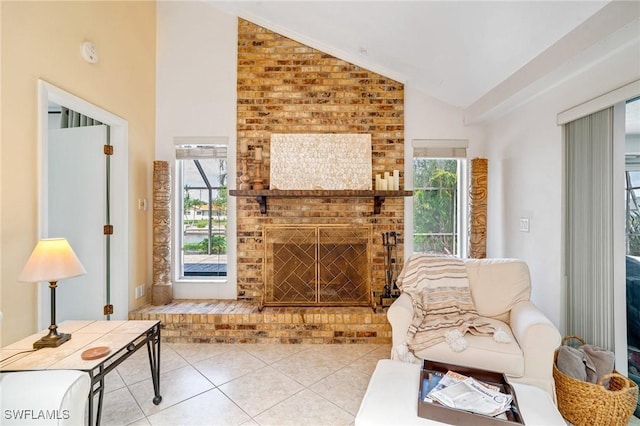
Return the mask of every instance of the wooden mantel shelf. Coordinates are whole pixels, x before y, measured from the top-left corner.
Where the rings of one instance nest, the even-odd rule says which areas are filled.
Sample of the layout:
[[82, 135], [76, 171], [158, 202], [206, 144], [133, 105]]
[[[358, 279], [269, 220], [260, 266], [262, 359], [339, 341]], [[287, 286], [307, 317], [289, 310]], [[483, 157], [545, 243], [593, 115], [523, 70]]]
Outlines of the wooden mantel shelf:
[[374, 214], [379, 214], [382, 206], [386, 198], [394, 198], [412, 196], [414, 191], [402, 190], [387, 190], [383, 191], [377, 190], [230, 190], [228, 195], [240, 197], [255, 197], [260, 206], [260, 211], [263, 215], [267, 213], [267, 200], [269, 197], [276, 198], [293, 198], [300, 197], [323, 198], [374, 198]]

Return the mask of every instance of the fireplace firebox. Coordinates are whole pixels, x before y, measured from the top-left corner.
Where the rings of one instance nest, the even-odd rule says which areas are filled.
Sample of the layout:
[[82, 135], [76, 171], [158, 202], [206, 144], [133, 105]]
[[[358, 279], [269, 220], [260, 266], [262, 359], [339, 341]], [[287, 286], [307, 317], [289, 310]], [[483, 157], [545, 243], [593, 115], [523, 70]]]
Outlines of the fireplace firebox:
[[371, 226], [326, 225], [285, 226], [269, 225], [264, 227], [265, 255], [265, 281], [263, 302], [264, 306], [361, 306], [372, 305], [371, 274]]

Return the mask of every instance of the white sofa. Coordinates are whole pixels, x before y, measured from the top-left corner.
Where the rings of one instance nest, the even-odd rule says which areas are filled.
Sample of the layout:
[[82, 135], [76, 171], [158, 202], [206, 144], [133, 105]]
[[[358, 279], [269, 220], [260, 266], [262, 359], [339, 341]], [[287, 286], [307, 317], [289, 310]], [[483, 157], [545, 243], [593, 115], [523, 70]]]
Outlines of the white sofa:
[[[525, 262], [515, 259], [464, 259], [468, 277], [470, 289], [476, 310], [480, 316], [489, 320], [494, 326], [503, 328], [512, 338], [510, 343], [498, 343], [490, 336], [475, 336], [468, 333], [464, 336], [469, 346], [464, 351], [454, 352], [445, 341], [414, 354], [419, 358], [502, 372], [506, 374], [510, 381], [537, 386], [547, 391], [555, 399], [554, 383], [552, 369], [554, 352], [561, 343], [561, 337], [557, 328], [530, 300], [531, 287], [529, 271]], [[408, 294], [404, 293], [388, 308], [387, 317], [392, 327], [393, 348], [403, 344], [413, 317], [412, 300]]]

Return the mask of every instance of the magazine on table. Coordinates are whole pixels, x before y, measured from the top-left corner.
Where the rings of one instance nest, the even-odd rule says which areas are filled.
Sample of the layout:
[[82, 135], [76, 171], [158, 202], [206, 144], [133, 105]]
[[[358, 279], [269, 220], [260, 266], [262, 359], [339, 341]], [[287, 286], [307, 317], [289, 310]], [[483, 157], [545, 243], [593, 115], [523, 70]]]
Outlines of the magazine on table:
[[498, 387], [452, 371], [449, 371], [445, 374], [434, 372], [429, 373], [429, 391], [423, 400], [426, 402], [432, 402], [436, 401], [445, 406], [484, 415], [493, 416], [497, 416], [503, 413], [509, 409], [513, 398], [512, 395], [501, 392]]

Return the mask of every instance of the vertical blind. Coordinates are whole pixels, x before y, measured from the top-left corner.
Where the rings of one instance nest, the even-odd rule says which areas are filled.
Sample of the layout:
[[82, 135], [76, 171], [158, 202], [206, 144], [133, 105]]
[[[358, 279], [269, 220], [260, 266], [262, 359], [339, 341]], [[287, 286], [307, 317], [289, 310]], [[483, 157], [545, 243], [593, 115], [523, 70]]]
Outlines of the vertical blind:
[[566, 150], [567, 218], [566, 228], [567, 318], [567, 334], [582, 336], [588, 342], [614, 351], [614, 339], [613, 292], [614, 288], [613, 265], [613, 107], [567, 123], [564, 127]]
[[90, 117], [77, 112], [63, 106], [61, 108], [60, 124], [60, 128], [72, 128], [81, 127], [102, 125], [103, 123]]

